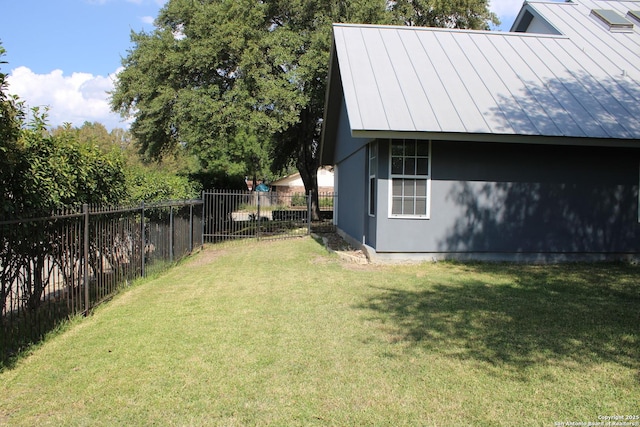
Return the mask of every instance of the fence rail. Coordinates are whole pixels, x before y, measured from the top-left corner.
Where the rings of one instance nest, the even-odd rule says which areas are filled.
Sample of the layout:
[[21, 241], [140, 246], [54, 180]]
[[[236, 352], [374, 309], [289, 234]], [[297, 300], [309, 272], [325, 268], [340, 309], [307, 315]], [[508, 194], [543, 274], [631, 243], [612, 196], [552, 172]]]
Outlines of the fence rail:
[[204, 213], [204, 229], [203, 240], [212, 243], [229, 240], [250, 238], [265, 239], [276, 239], [308, 235], [313, 229], [332, 228], [334, 197], [334, 193], [321, 193], [318, 197], [318, 203], [320, 210], [320, 219], [312, 221], [312, 198], [304, 194], [297, 194], [270, 192], [257, 192], [222, 190], [203, 191]]
[[203, 244], [203, 200], [191, 200], [142, 205], [132, 208], [84, 207], [80, 209], [63, 210], [49, 217], [0, 221], [0, 306], [2, 310], [0, 329], [0, 360], [4, 360], [28, 344], [39, 340], [62, 320], [73, 314], [86, 313], [131, 281], [182, 257]]

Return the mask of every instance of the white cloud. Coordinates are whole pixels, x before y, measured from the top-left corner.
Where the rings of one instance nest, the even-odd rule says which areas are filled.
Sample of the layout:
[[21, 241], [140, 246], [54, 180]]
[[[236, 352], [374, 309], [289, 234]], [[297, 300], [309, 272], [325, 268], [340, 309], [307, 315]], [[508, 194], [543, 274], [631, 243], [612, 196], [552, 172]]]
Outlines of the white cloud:
[[152, 16], [143, 16], [142, 18], [141, 16], [141, 20], [144, 24], [148, 24], [150, 25], [154, 24], [155, 18]]
[[11, 71], [8, 80], [8, 92], [19, 96], [26, 104], [28, 108], [49, 106], [48, 123], [54, 127], [68, 122], [75, 126], [81, 126], [85, 121], [102, 123], [109, 130], [116, 127], [127, 128], [129, 123], [123, 122], [119, 115], [110, 111], [108, 91], [113, 90], [113, 81], [115, 73], [109, 76], [97, 76], [87, 73], [75, 73], [65, 76], [62, 70], [54, 70], [47, 74], [36, 74], [26, 67], [19, 67]]

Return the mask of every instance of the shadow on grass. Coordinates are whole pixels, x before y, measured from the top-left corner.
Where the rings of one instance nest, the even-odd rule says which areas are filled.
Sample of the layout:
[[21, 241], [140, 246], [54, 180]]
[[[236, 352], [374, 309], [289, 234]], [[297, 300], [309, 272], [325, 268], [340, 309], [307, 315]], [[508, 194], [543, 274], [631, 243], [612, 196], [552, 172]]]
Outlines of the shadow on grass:
[[539, 363], [572, 362], [583, 364], [610, 362], [634, 369], [640, 369], [640, 271], [637, 267], [615, 264], [532, 266], [493, 264], [453, 264], [454, 273], [450, 281], [444, 279], [439, 282], [427, 277], [415, 279], [415, 285], [393, 288], [377, 288], [378, 292], [363, 304], [362, 308], [373, 311], [375, 318], [391, 328], [399, 340], [432, 351], [463, 359], [471, 359], [520, 370]]

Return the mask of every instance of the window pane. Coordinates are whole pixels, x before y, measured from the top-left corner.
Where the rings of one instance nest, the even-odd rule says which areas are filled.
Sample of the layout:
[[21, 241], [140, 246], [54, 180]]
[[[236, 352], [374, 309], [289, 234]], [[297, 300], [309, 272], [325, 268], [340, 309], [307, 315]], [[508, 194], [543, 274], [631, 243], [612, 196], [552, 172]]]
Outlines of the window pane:
[[392, 153], [391, 160], [391, 215], [426, 216], [429, 198], [428, 189], [428, 178], [431, 174], [429, 152], [430, 142], [413, 140], [393, 140], [391, 149]]
[[414, 158], [405, 158], [405, 162], [404, 173], [406, 175], [415, 175], [416, 159]]
[[375, 215], [375, 197], [376, 193], [375, 184], [375, 178], [371, 178], [369, 183], [370, 187], [369, 202], [369, 214], [374, 215]]
[[428, 167], [428, 158], [418, 158], [417, 161], [417, 175], [427, 175], [429, 174]]
[[414, 199], [412, 198], [410, 199], [404, 199], [403, 206], [403, 214], [408, 215], [413, 215], [414, 213]]
[[402, 174], [403, 172], [403, 158], [401, 157], [392, 157], [392, 174]]
[[415, 193], [414, 192], [414, 187], [415, 181], [413, 180], [404, 180], [404, 196], [407, 197], [413, 197]]
[[402, 200], [403, 199], [394, 197], [392, 201], [392, 214], [397, 215], [403, 214], [402, 213]]
[[394, 179], [392, 182], [392, 196], [402, 196], [402, 191], [403, 180], [399, 179]]
[[415, 142], [416, 141], [406, 141], [405, 144], [405, 156], [415, 156], [416, 149]]

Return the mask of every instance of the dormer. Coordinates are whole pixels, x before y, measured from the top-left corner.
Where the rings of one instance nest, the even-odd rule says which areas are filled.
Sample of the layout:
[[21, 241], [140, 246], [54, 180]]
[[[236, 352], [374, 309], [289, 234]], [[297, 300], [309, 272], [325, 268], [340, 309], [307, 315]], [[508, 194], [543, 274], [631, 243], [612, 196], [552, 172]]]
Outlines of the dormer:
[[511, 28], [510, 32], [521, 32], [554, 35], [561, 35], [561, 32], [559, 31], [543, 18], [525, 2], [520, 12]]

